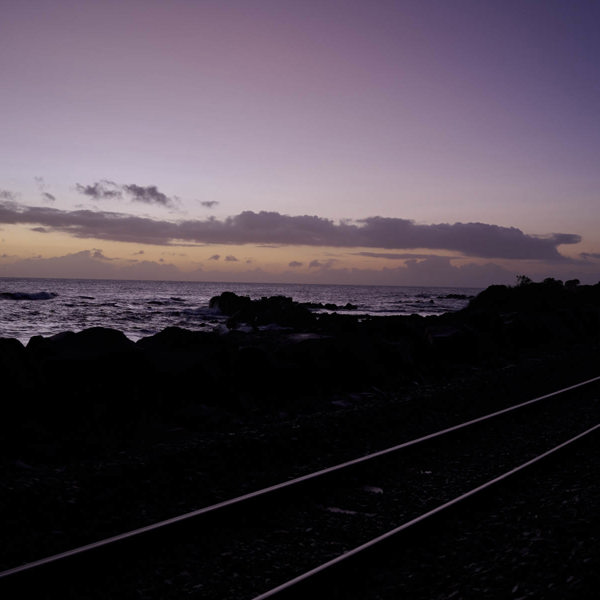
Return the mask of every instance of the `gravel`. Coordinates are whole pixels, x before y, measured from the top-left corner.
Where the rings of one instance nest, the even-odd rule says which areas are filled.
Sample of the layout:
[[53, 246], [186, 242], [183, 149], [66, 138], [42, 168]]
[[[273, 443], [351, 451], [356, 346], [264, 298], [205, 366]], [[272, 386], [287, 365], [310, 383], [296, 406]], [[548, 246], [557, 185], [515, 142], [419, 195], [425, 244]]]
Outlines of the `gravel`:
[[[596, 374], [591, 368], [566, 368], [564, 355], [497, 371], [465, 370], [457, 378], [398, 390], [378, 390], [326, 399], [319, 411], [270, 419], [247, 419], [236, 427], [210, 432], [173, 431], [155, 442], [125, 448], [106, 455], [65, 462], [13, 460], [3, 465], [0, 500], [6, 543], [0, 551], [0, 560], [5, 568], [188, 511], [433, 431], [536, 395], [569, 383]], [[448, 483], [449, 471], [436, 467], [436, 456], [412, 456], [412, 487], [392, 492], [394, 483], [372, 471], [352, 485], [352, 495], [344, 488], [319, 505], [325, 524], [318, 532], [308, 519], [292, 517], [272, 537], [294, 547], [290, 558], [261, 537], [260, 519], [245, 527], [243, 536], [233, 546], [217, 528], [210, 535], [208, 550], [199, 551], [193, 539], [183, 546], [184, 562], [168, 545], [153, 558], [125, 568], [125, 581], [108, 580], [103, 588], [93, 583], [85, 597], [177, 598], [187, 596], [204, 598], [250, 598], [253, 590], [263, 590], [295, 574], [308, 554], [308, 567], [344, 551], [361, 539], [365, 540], [414, 513], [440, 501], [434, 490], [445, 489], [446, 498], [458, 491]], [[565, 464], [556, 474], [549, 492], [534, 490], [513, 507], [514, 513], [494, 508], [498, 527], [490, 531], [475, 528], [472, 535], [447, 533], [446, 553], [430, 560], [431, 548], [404, 557], [400, 562], [412, 566], [398, 579], [391, 575], [400, 571], [397, 565], [374, 570], [374, 584], [366, 587], [375, 594], [364, 598], [391, 597], [406, 584], [410, 597], [493, 597], [484, 590], [503, 590], [499, 597], [545, 597], [556, 590], [583, 590], [589, 583], [590, 568], [555, 578], [557, 556], [575, 551], [575, 564], [598, 566], [587, 554], [593, 540], [585, 538], [594, 515], [590, 510], [598, 496], [598, 469], [590, 460]], [[540, 572], [550, 579], [545, 588], [526, 582], [510, 545], [480, 567], [475, 558], [502, 546], [501, 528], [508, 529], [507, 539], [521, 540], [538, 549], [556, 546], [552, 560]], [[473, 459], [464, 474], [464, 482], [486, 480], [490, 461], [483, 461], [485, 440], [465, 437], [455, 443], [456, 451], [471, 454]], [[546, 507], [544, 515], [567, 513], [561, 535], [550, 534], [527, 517], [532, 507]], [[588, 391], [592, 404], [580, 411], [572, 410], [562, 425], [576, 429], [592, 414], [598, 414], [597, 388]], [[474, 587], [447, 583], [462, 573], [484, 579]], [[453, 551], [454, 544], [460, 542], [475, 549], [473, 558], [454, 564], [448, 557], [469, 556], [467, 550]], [[210, 562], [213, 573], [209, 583], [197, 575], [197, 564]], [[500, 451], [493, 463], [499, 469], [505, 464]], [[561, 436], [561, 427], [554, 427], [551, 437]], [[520, 438], [528, 433], [521, 423]], [[494, 575], [490, 563], [500, 565]], [[494, 580], [503, 580], [502, 587], [494, 586]], [[426, 565], [420, 576], [417, 564]], [[505, 497], [507, 511], [513, 503]], [[498, 558], [510, 556], [515, 563]], [[64, 589], [58, 597], [69, 597]], [[430, 583], [440, 581], [439, 589]]]

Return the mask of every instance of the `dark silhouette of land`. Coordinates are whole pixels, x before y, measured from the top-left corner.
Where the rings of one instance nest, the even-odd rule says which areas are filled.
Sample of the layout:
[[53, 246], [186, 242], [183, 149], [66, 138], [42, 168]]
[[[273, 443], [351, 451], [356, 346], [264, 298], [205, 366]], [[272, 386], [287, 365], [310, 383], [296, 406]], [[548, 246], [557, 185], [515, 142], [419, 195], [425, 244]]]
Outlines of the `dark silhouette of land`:
[[464, 310], [439, 316], [372, 317], [358, 314], [351, 305], [337, 307], [345, 313], [324, 312], [282, 296], [252, 300], [225, 291], [210, 302], [227, 316], [227, 331], [195, 332], [171, 327], [134, 343], [118, 331], [102, 328], [32, 338], [26, 346], [13, 339], [0, 339], [0, 375], [2, 387], [0, 438], [3, 497], [0, 516], [6, 526], [0, 568], [9, 567], [153, 522], [321, 467], [436, 430], [598, 374], [600, 330], [600, 284], [590, 286], [550, 279], [537, 283], [522, 278], [516, 286], [491, 286], [472, 299]]
[[0, 339], [0, 375], [3, 389], [1, 435], [3, 456], [17, 458], [40, 456], [69, 460], [69, 456], [113, 450], [143, 441], [147, 433], [153, 440], [158, 431], [179, 427], [193, 431], [227, 429], [239, 422], [269, 420], [320, 411], [332, 397], [375, 390], [391, 393], [499, 370], [562, 356], [590, 356], [574, 365], [565, 359], [562, 369], [548, 372], [548, 378], [568, 377], [592, 362], [600, 337], [600, 285], [586, 286], [549, 279], [537, 284], [524, 279], [516, 286], [491, 286], [473, 298], [464, 310], [439, 316], [368, 317], [355, 314], [315, 313], [312, 308], [282, 296], [252, 300], [226, 291], [210, 302], [228, 316], [228, 333], [194, 332], [172, 327], [134, 343], [117, 330], [97, 328], [31, 339], [26, 347], [15, 339]]

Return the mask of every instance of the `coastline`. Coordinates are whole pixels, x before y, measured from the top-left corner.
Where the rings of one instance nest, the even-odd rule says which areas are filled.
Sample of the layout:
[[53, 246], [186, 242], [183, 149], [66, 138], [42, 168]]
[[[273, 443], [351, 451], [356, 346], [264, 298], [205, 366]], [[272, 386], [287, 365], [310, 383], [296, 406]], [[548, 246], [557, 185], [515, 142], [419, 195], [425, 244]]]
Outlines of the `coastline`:
[[196, 331], [210, 331], [225, 319], [215, 310], [209, 309], [209, 300], [226, 290], [257, 300], [263, 297], [284, 296], [306, 305], [343, 306], [350, 303], [356, 307], [354, 313], [378, 315], [419, 314], [438, 314], [463, 308], [469, 298], [482, 290], [457, 288], [423, 288], [376, 286], [218, 284], [195, 282], [157, 282], [139, 281], [22, 279], [9, 281], [0, 279], [0, 337], [16, 338], [26, 345], [36, 334], [48, 337], [68, 330], [77, 331], [97, 327], [117, 329], [133, 341], [158, 333], [164, 329], [173, 326]]
[[[314, 312], [315, 308], [282, 296], [254, 300], [228, 291], [212, 298], [209, 309], [222, 315], [224, 323], [215, 331], [190, 331], [172, 326], [134, 343], [118, 330], [96, 327], [77, 332], [64, 332], [50, 337], [34, 336], [26, 346], [14, 339], [0, 338], [0, 366], [6, 398], [19, 400], [5, 402], [6, 419], [0, 432], [4, 456], [18, 457], [27, 445], [45, 447], [43, 454], [83, 454], [129, 443], [146, 435], [143, 428], [166, 431], [180, 428], [198, 433], [248, 420], [256, 422], [290, 418], [320, 410], [338, 397], [371, 394], [394, 397], [406, 389], [442, 385], [476, 373], [495, 373], [554, 356], [597, 353], [600, 342], [600, 285], [569, 287], [555, 280], [515, 287], [491, 286], [472, 299], [464, 310], [433, 316], [368, 316], [352, 314], [353, 305], [327, 307], [335, 312]], [[110, 431], [109, 442], [102, 439], [103, 431]], [[576, 368], [564, 366], [567, 373]], [[338, 314], [340, 308], [350, 312]]]
[[[134, 343], [115, 330], [96, 329], [31, 340], [27, 347], [14, 340], [0, 339], [0, 367], [7, 392], [2, 433], [2, 470], [7, 509], [15, 510], [9, 532], [14, 541], [1, 558], [4, 567], [121, 531], [124, 526], [144, 524], [357, 455], [523, 400], [598, 374], [600, 308], [596, 286], [574, 290], [537, 284], [526, 291], [500, 286], [489, 288], [462, 311], [434, 317], [371, 317], [307, 312], [289, 300], [276, 299], [262, 306], [230, 297], [229, 329], [226, 333], [193, 332], [172, 328]], [[83, 525], [91, 511], [98, 515], [93, 524]]]

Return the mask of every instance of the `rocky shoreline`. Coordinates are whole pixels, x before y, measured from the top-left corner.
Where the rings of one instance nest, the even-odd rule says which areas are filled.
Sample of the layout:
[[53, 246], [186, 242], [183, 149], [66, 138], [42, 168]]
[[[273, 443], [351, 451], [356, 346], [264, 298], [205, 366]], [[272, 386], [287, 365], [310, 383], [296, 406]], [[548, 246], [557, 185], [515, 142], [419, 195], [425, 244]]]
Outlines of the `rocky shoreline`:
[[473, 299], [465, 310], [436, 317], [368, 317], [352, 314], [319, 313], [282, 296], [253, 302], [226, 292], [212, 301], [229, 319], [227, 332], [193, 332], [172, 328], [134, 343], [117, 331], [99, 328], [32, 340], [26, 347], [15, 340], [0, 339], [0, 370], [4, 391], [0, 440], [2, 451], [2, 509], [8, 541], [0, 559], [3, 568], [164, 518], [410, 438], [598, 374], [600, 327], [600, 286], [567, 285], [549, 280], [512, 287], [492, 286]]
[[354, 394], [397, 395], [401, 390], [442, 384], [476, 372], [496, 372], [553, 354], [578, 352], [593, 355], [600, 340], [600, 286], [568, 286], [554, 280], [511, 287], [494, 285], [471, 300], [467, 309], [438, 316], [371, 317], [351, 314], [317, 313], [287, 297], [274, 297], [253, 301], [227, 291], [210, 302], [228, 316], [226, 332], [193, 332], [172, 327], [134, 343], [116, 330], [96, 328], [31, 339], [26, 347], [15, 339], [0, 339], [0, 371], [4, 393], [0, 442], [3, 456], [18, 459], [65, 459], [124, 448], [178, 428], [193, 432], [210, 432], [249, 423], [271, 422], [320, 411], [333, 399]]

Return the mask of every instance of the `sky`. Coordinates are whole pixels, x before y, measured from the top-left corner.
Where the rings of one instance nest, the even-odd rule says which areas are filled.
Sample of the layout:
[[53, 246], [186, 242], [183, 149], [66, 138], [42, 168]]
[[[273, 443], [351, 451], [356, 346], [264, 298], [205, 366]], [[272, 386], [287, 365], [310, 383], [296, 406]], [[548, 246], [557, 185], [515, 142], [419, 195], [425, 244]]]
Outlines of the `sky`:
[[0, 277], [71, 277], [221, 281], [465, 286], [515, 283], [517, 275], [600, 282], [600, 99], [600, 3], [596, 0], [414, 0], [26, 0], [0, 0], [0, 140]]

